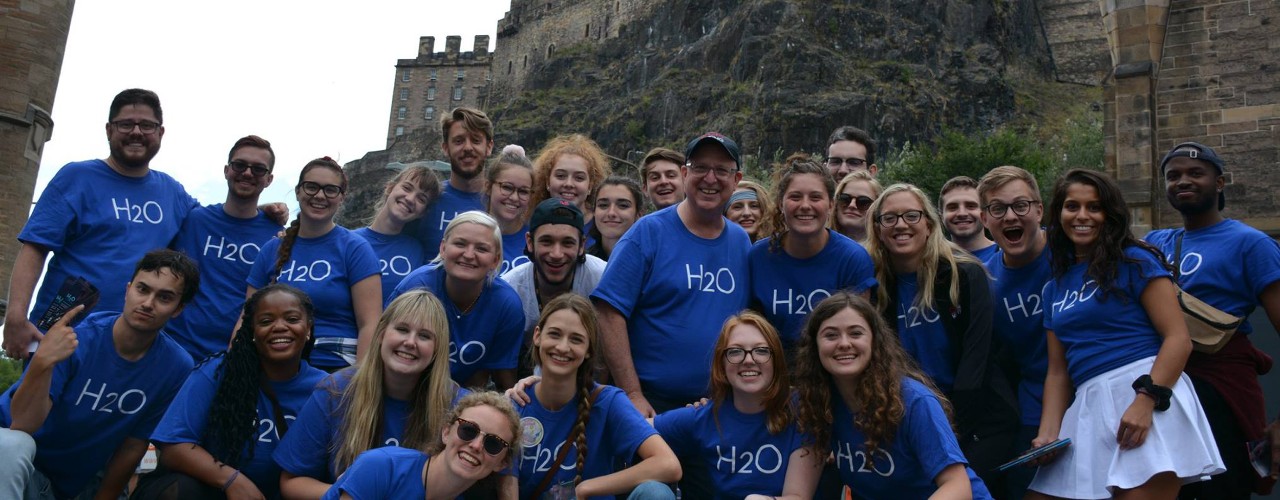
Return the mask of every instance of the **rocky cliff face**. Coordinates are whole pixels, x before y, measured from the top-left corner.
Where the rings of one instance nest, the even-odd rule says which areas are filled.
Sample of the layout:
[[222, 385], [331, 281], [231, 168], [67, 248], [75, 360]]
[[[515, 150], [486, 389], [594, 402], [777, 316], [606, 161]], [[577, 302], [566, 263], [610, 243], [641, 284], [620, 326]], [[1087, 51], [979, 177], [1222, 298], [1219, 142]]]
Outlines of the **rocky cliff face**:
[[1050, 79], [1048, 50], [1030, 0], [960, 1], [869, 0], [848, 2], [761, 0], [662, 0], [648, 14], [619, 27], [616, 37], [559, 48], [524, 80], [523, 88], [498, 91], [490, 111], [497, 124], [499, 143], [513, 142], [536, 148], [557, 133], [587, 132], [614, 156], [625, 157], [658, 145], [677, 146], [703, 130], [719, 130], [738, 140], [746, 152], [768, 161], [793, 151], [824, 152], [827, 135], [837, 126], [849, 124], [863, 127], [888, 147], [935, 134], [944, 127], [966, 131], [989, 130], [1011, 119], [1017, 108], [1012, 78]]

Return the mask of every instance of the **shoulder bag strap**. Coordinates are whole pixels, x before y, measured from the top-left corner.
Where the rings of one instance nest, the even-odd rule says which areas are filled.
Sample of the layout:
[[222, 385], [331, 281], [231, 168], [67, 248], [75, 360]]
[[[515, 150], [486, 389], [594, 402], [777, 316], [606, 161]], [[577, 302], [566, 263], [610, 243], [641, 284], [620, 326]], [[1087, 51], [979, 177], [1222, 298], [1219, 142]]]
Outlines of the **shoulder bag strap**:
[[[570, 448], [569, 443], [576, 441], [578, 434], [576, 430], [571, 432], [565, 442], [566, 446], [561, 446], [561, 450], [557, 456], [555, 461], [543, 479], [530, 497], [535, 500], [541, 497], [542, 493], [546, 491], [555, 475], [558, 471], [566, 458]], [[591, 394], [591, 399], [593, 406], [603, 386], [598, 384]]]

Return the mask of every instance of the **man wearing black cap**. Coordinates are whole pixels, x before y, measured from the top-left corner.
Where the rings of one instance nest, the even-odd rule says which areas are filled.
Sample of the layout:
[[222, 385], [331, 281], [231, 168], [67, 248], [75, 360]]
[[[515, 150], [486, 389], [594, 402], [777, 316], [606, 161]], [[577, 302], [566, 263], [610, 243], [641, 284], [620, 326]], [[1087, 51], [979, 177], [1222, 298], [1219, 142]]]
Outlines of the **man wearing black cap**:
[[[548, 198], [535, 207], [526, 236], [525, 254], [530, 260], [515, 267], [502, 276], [516, 291], [521, 299], [525, 315], [525, 347], [529, 344], [543, 305], [555, 297], [570, 291], [587, 297], [596, 289], [606, 266], [605, 261], [585, 253], [584, 220], [582, 212], [575, 204], [559, 198]], [[521, 356], [521, 363], [525, 362], [525, 356]]]
[[[1273, 325], [1280, 330], [1280, 246], [1265, 234], [1238, 221], [1224, 218], [1221, 213], [1225, 206], [1223, 161], [1211, 147], [1189, 141], [1175, 146], [1160, 163], [1160, 172], [1165, 181], [1167, 200], [1182, 216], [1185, 228], [1159, 230], [1148, 233], [1146, 240], [1159, 248], [1178, 269], [1178, 284], [1189, 293], [1223, 311], [1239, 317], [1246, 317], [1261, 303]], [[1271, 482], [1257, 481], [1246, 452], [1245, 442], [1264, 438], [1266, 418], [1262, 391], [1257, 376], [1269, 370], [1270, 360], [1253, 346], [1248, 335], [1253, 330], [1246, 320], [1227, 344], [1215, 354], [1192, 352], [1184, 371], [1190, 376], [1228, 470], [1208, 481], [1185, 485], [1182, 492], [1183, 498], [1249, 498], [1253, 489], [1269, 489], [1276, 475], [1280, 460], [1272, 459]], [[1280, 423], [1272, 423], [1272, 434], [1280, 438]]]
[[697, 137], [686, 146], [686, 164], [680, 168], [687, 199], [640, 219], [619, 242], [597, 290], [592, 295], [599, 313], [605, 357], [615, 385], [625, 390], [638, 410], [646, 416], [693, 402], [705, 395], [710, 374], [709, 358], [723, 320], [747, 306], [746, 257], [750, 241], [744, 230], [723, 218], [723, 210], [742, 175], [739, 145], [725, 136], [713, 132]]

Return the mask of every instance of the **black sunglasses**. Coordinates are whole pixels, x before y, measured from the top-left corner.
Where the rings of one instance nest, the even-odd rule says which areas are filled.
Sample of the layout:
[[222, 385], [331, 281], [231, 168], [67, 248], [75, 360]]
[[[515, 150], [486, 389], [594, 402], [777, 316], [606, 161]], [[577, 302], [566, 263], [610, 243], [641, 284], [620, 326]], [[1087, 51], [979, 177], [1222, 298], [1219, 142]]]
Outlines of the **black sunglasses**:
[[457, 437], [465, 443], [469, 443], [475, 440], [478, 436], [483, 435], [483, 448], [485, 452], [492, 456], [498, 456], [511, 446], [508, 442], [492, 434], [481, 432], [479, 425], [474, 422], [459, 417], [454, 419], [457, 426], [456, 432]]
[[270, 168], [264, 165], [258, 164], [253, 164], [240, 160], [232, 160], [228, 165], [235, 173], [239, 174], [243, 173], [249, 169], [254, 177], [263, 177], [270, 173]]
[[851, 204], [860, 211], [867, 211], [874, 200], [869, 197], [860, 195], [856, 197], [843, 193], [842, 193], [836, 196], [838, 206], [847, 206]]

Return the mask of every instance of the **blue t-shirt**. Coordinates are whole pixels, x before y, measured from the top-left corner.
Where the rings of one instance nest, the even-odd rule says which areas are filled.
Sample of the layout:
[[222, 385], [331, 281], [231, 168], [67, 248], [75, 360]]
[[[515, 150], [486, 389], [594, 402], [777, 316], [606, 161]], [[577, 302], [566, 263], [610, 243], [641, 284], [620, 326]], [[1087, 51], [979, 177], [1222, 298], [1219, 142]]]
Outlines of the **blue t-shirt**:
[[807, 314], [820, 302], [835, 292], [845, 290], [860, 294], [876, 286], [874, 264], [866, 250], [859, 244], [839, 233], [828, 229], [829, 239], [824, 248], [811, 258], [799, 259], [790, 256], [780, 248], [776, 253], [770, 250], [771, 238], [764, 238], [753, 245], [748, 254], [752, 306], [762, 311], [771, 324], [779, 331], [785, 346], [790, 349], [799, 337]]
[[[312, 356], [312, 364], [322, 368], [346, 367], [354, 363], [358, 331], [354, 309], [351, 287], [363, 279], [380, 274], [378, 259], [368, 242], [343, 227], [334, 227], [331, 231], [317, 238], [297, 237], [292, 248], [290, 259], [284, 263], [278, 273], [278, 282], [293, 286], [307, 293], [314, 304], [316, 342]], [[247, 279], [247, 285], [260, 289], [268, 285], [272, 276], [276, 276], [275, 264], [281, 239], [275, 238], [264, 245], [261, 258], [255, 262]]]
[[484, 211], [484, 192], [470, 193], [456, 189], [450, 182], [446, 180], [441, 195], [427, 210], [424, 216], [406, 225], [405, 232], [411, 235], [421, 243], [426, 261], [430, 261], [436, 257], [443, 239], [444, 232], [448, 225], [458, 214], [473, 210]]
[[[614, 473], [614, 463], [630, 460], [644, 441], [657, 433], [638, 412], [622, 390], [612, 386], [604, 385], [591, 408], [585, 432], [588, 445], [586, 464], [581, 468], [583, 480]], [[537, 398], [534, 386], [526, 391], [531, 401], [519, 409], [523, 432], [519, 476], [519, 492], [521, 498], [529, 498], [549, 472], [577, 420], [580, 394], [558, 410], [552, 411], [544, 407]], [[554, 485], [572, 481], [579, 468], [577, 447], [574, 442], [569, 442], [570, 450], [550, 484]], [[591, 497], [598, 500], [612, 498], [612, 495]]]
[[162, 172], [151, 170], [144, 177], [134, 178], [118, 174], [101, 159], [70, 163], [58, 170], [41, 195], [18, 239], [47, 249], [53, 254], [29, 315], [31, 321], [36, 323], [48, 308], [66, 278], [80, 276], [94, 285], [101, 293], [95, 311], [119, 311], [123, 309], [125, 290], [133, 275], [135, 262], [148, 251], [168, 247], [190, 211], [198, 204], [175, 179]]
[[1018, 399], [1022, 425], [1038, 426], [1040, 422], [1045, 379], [1048, 364], [1047, 341], [1043, 320], [1045, 305], [1041, 295], [1045, 283], [1052, 279], [1051, 254], [1047, 246], [1031, 264], [1016, 268], [1011, 268], [1005, 265], [1002, 252], [995, 253], [985, 264], [990, 272], [994, 310], [992, 317], [992, 329], [997, 338], [1009, 347], [1020, 372], [1018, 384]]
[[445, 293], [445, 271], [441, 265], [431, 265], [416, 270], [399, 285], [392, 295], [391, 300], [408, 291], [420, 288], [428, 290], [437, 296], [443, 304], [449, 324], [449, 353], [451, 377], [461, 385], [479, 370], [503, 370], [516, 368], [519, 351], [523, 338], [524, 315], [520, 297], [510, 285], [500, 278], [495, 278], [492, 283], [486, 286], [469, 312], [463, 314], [460, 309]]
[[[1227, 219], [1210, 227], [1185, 232], [1182, 246], [1179, 282], [1183, 290], [1218, 309], [1239, 317], [1248, 317], [1259, 302], [1258, 298], [1266, 287], [1280, 280], [1280, 245], [1265, 234], [1239, 221]], [[1149, 232], [1145, 239], [1163, 252], [1170, 263], [1174, 260], [1178, 234], [1184, 234], [1182, 229], [1168, 229]], [[1238, 332], [1249, 335], [1252, 331], [1252, 325], [1246, 320], [1238, 327]]]
[[778, 434], [769, 433], [766, 413], [743, 414], [734, 407], [731, 397], [720, 405], [717, 423], [711, 404], [699, 408], [683, 407], [660, 414], [654, 420], [653, 425], [678, 455], [694, 458], [703, 462], [711, 472], [714, 490], [720, 500], [740, 499], [750, 494], [782, 495], [787, 471], [792, 452], [803, 447], [808, 438], [799, 432], [793, 420]]
[[245, 281], [254, 262], [258, 259], [262, 245], [271, 240], [283, 228], [259, 211], [258, 215], [249, 219], [236, 218], [226, 213], [222, 203], [197, 208], [189, 214], [170, 246], [186, 254], [195, 261], [200, 271], [200, 286], [194, 298], [184, 308], [182, 314], [170, 320], [166, 328], [173, 338], [197, 361], [217, 352], [226, 350], [245, 301]]
[[[212, 359], [193, 370], [151, 436], [153, 442], [169, 444], [190, 443], [206, 446], [204, 442], [210, 409], [221, 380], [218, 370], [225, 358], [220, 357]], [[280, 469], [270, 457], [280, 439], [281, 430], [277, 426], [273, 403], [259, 390], [256, 414], [257, 429], [245, 451], [247, 457], [250, 448], [253, 452], [252, 460], [240, 463], [239, 470], [250, 479], [267, 498], [279, 498]], [[309, 399], [318, 382], [327, 375], [303, 361], [297, 374], [291, 379], [283, 381], [268, 381], [284, 414], [282, 418], [290, 429], [304, 403]]]
[[[111, 330], [120, 313], [102, 312], [88, 315], [76, 329], [79, 345], [73, 354], [54, 368], [50, 386], [51, 409], [44, 423], [33, 436], [37, 445], [35, 467], [49, 479], [59, 498], [75, 495], [105, 466], [125, 438], [148, 440], [192, 367], [192, 360], [181, 347], [164, 333], [159, 333], [144, 356], [135, 362], [118, 356]], [[21, 377], [0, 399], [0, 425], [11, 427], [12, 396], [22, 382]]]
[[502, 236], [502, 243], [503, 261], [499, 271], [499, 276], [506, 274], [509, 271], [522, 264], [530, 261], [528, 257], [524, 254], [526, 247], [526, 234], [528, 231], [528, 223], [516, 233]]
[[615, 247], [600, 283], [591, 297], [609, 303], [627, 319], [628, 336], [635, 368], [646, 395], [673, 401], [692, 402], [707, 393], [712, 351], [721, 327], [726, 318], [743, 310], [748, 305], [749, 291], [747, 255], [751, 241], [742, 227], [725, 220], [722, 232], [714, 239], [705, 239], [692, 234], [678, 217], [677, 204], [639, 219]]
[[955, 348], [941, 321], [941, 315], [933, 308], [923, 309], [915, 304], [918, 288], [917, 273], [896, 274], [899, 310], [897, 312], [897, 332], [904, 348], [915, 359], [943, 393], [949, 393], [953, 387], [957, 369]]
[[1161, 344], [1161, 339], [1140, 300], [1147, 285], [1152, 280], [1172, 277], [1154, 254], [1136, 245], [1124, 249], [1124, 256], [1138, 261], [1118, 263], [1113, 290], [1104, 293], [1093, 278], [1085, 276], [1088, 262], [1071, 265], [1062, 277], [1048, 282], [1042, 294], [1048, 305], [1044, 315], [1044, 327], [1053, 331], [1064, 347], [1068, 370], [1072, 383], [1077, 387], [1096, 376], [1129, 363], [1156, 355]]
[[988, 246], [970, 253], [981, 262], [985, 262], [992, 258], [995, 255], [999, 253], [999, 246], [995, 244], [992, 244]]
[[425, 257], [420, 243], [413, 238], [403, 233], [396, 235], [387, 235], [379, 233], [368, 227], [354, 229], [353, 233], [365, 239], [371, 246], [377, 258], [381, 272], [382, 296], [383, 302], [387, 303], [392, 292], [399, 283], [414, 270], [425, 264]]
[[363, 453], [356, 459], [346, 473], [322, 496], [322, 500], [338, 500], [344, 492], [355, 500], [407, 499], [425, 498], [426, 492], [423, 477], [424, 470], [430, 456], [420, 451], [395, 447], [388, 447], [370, 450]]
[[937, 398], [921, 382], [905, 377], [901, 385], [904, 413], [892, 440], [881, 442], [876, 450], [869, 452], [865, 449], [866, 436], [853, 424], [855, 417], [838, 393], [832, 392], [833, 419], [832, 445], [836, 465], [843, 483], [851, 488], [856, 498], [882, 499], [887, 498], [921, 499], [930, 497], [936, 489], [935, 479], [945, 468], [954, 464], [964, 464], [971, 484], [972, 495], [975, 500], [992, 498], [985, 485], [968, 466], [951, 426]]

